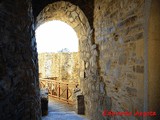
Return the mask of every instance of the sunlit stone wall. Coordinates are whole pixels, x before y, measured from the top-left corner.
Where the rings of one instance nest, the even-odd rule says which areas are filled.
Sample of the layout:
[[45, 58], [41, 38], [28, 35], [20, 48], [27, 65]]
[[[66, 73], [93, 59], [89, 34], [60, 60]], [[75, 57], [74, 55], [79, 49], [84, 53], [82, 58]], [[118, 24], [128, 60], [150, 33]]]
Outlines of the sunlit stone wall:
[[[49, 5], [43, 9], [37, 18], [36, 26], [42, 24], [47, 21], [54, 20], [61, 20], [72, 26], [78, 35], [79, 41], [80, 63], [80, 84], [85, 101], [85, 113], [89, 118], [91, 120], [102, 120], [107, 118], [102, 115], [102, 113], [105, 109], [115, 111], [129, 111], [133, 113], [136, 111], [142, 111], [146, 110], [151, 111], [159, 111], [160, 96], [159, 91], [159, 83], [160, 79], [159, 68], [159, 44], [160, 18], [159, 9], [160, 2], [157, 0], [95, 0], [94, 9], [94, 29], [92, 30], [84, 13], [78, 6], [78, 4], [74, 5], [68, 2], [61, 1]], [[0, 119], [5, 120], [39, 120], [41, 115], [38, 83], [38, 62], [34, 34], [34, 30], [31, 6], [31, 0], [18, 0], [14, 1], [8, 0], [1, 0], [0, 3], [0, 40], [0, 93]], [[137, 119], [142, 120], [142, 117], [129, 116], [129, 117], [113, 116], [107, 119], [116, 120], [126, 120]], [[157, 120], [159, 116], [156, 118], [150, 117], [150, 120]]]
[[[98, 114], [95, 115], [95, 111], [90, 111], [90, 116], [95, 116], [99, 120], [106, 118], [99, 114], [105, 109], [109, 110], [122, 112], [123, 111], [129, 111], [133, 114], [137, 111], [143, 111], [144, 105], [144, 1], [142, 0], [104, 0], [98, 1], [100, 0], [95, 0], [94, 17], [95, 38], [95, 42], [98, 46], [99, 53], [98, 60], [98, 67], [97, 71], [99, 72], [100, 80], [99, 89], [100, 91], [98, 99], [98, 104], [93, 102], [91, 104], [91, 109], [96, 109]], [[110, 118], [112, 120], [116, 119], [120, 120], [121, 119], [125, 120], [132, 119], [142, 119], [142, 117], [128, 116], [120, 116], [116, 115]], [[92, 90], [92, 86], [88, 88]], [[92, 107], [97, 105], [97, 107]]]
[[47, 78], [56, 77], [58, 81], [73, 82], [78, 82], [79, 80], [79, 62], [79, 53], [77, 52], [72, 52], [70, 53], [40, 53], [38, 54], [39, 66], [39, 73], [42, 75], [39, 77], [43, 78]]

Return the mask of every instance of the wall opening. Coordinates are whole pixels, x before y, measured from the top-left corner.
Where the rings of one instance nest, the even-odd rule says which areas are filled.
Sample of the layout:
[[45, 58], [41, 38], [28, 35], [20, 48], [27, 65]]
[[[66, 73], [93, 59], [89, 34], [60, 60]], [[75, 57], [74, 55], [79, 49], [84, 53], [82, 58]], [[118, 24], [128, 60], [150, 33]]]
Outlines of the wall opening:
[[73, 82], [78, 84], [79, 80], [79, 63], [78, 44], [78, 38], [73, 28], [64, 22], [58, 20], [54, 20], [45, 23], [39, 26], [36, 30], [36, 36], [38, 53], [39, 65], [39, 70], [40, 78], [53, 78], [59, 80], [57, 81], [69, 82]]
[[78, 38], [75, 31], [74, 32], [73, 28], [64, 22], [58, 20], [54, 20], [45, 23], [39, 26], [36, 30], [36, 37], [38, 53], [51, 52], [56, 52], [54, 53], [61, 52], [65, 52], [65, 50], [69, 52], [78, 52]]
[[[89, 23], [86, 17], [79, 7], [72, 4], [68, 2], [60, 1], [61, 2], [56, 2], [48, 5], [41, 11], [37, 17], [36, 21], [36, 25], [37, 31], [39, 27], [40, 27], [45, 23], [55, 20], [61, 21], [71, 26], [76, 33], [78, 38], [78, 50], [79, 66], [81, 66], [77, 69], [78, 73], [78, 78], [75, 80], [79, 79], [79, 80], [78, 84], [81, 84], [78, 86], [81, 90], [81, 94], [83, 90], [84, 79], [87, 79], [85, 78], [84, 77], [85, 69], [88, 69], [93, 63], [95, 59], [92, 57], [90, 49], [93, 48], [94, 51], [92, 40], [92, 31], [90, 27]], [[62, 82], [63, 80], [63, 75], [61, 76], [56, 77], [53, 79], [60, 78]], [[41, 78], [40, 80], [40, 84], [42, 82]], [[49, 65], [52, 62], [48, 62]], [[48, 86], [48, 88], [50, 87], [54, 87], [52, 86]], [[73, 45], [73, 43], [69, 43], [72, 45]], [[63, 52], [63, 50], [58, 52]], [[71, 102], [73, 103], [77, 104], [75, 102]], [[63, 33], [60, 34], [63, 35]], [[75, 84], [76, 86], [77, 86], [77, 84]], [[38, 50], [39, 52], [39, 47]], [[69, 98], [68, 101], [70, 100]], [[90, 65], [89, 63], [90, 61]], [[72, 90], [73, 92], [73, 89]]]

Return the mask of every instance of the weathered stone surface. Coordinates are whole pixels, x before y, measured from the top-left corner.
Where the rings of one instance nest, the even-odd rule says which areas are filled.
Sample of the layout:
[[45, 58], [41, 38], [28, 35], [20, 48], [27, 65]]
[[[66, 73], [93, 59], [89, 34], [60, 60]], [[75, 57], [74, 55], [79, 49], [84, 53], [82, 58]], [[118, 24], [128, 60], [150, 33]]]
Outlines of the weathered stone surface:
[[48, 96], [48, 89], [42, 89], [40, 90], [41, 104], [42, 116], [49, 114], [48, 113], [48, 99], [49, 101]]
[[71, 52], [64, 52], [60, 53], [40, 53], [38, 54], [39, 64], [39, 74], [41, 74], [41, 78], [51, 78], [56, 77], [57, 79], [58, 80], [74, 82], [79, 82], [79, 71], [80, 67], [79, 60], [79, 53], [77, 52], [69, 53]]
[[[106, 117], [102, 116], [103, 109], [108, 109], [114, 111], [125, 111], [127, 110], [131, 112], [149, 110], [154, 110], [159, 112], [159, 106], [157, 105], [160, 101], [159, 86], [159, 45], [160, 17], [159, 13], [160, 5], [158, 0], [151, 0], [147, 1], [143, 0], [90, 0], [86, 1], [76, 0], [66, 0], [72, 3], [56, 0], [32, 0], [35, 18], [37, 17], [36, 27], [39, 25], [51, 20], [61, 20], [72, 26], [77, 33], [79, 39], [80, 63], [81, 89], [84, 96], [85, 114], [90, 117], [91, 120], [118, 119], [116, 120], [144, 119], [141, 117], [126, 117], [120, 116]], [[7, 0], [1, 0], [0, 3], [0, 40], [1, 38], [0, 45], [0, 119], [5, 120], [40, 120], [40, 102], [38, 84], [38, 70], [36, 46], [34, 35], [33, 19], [32, 16], [31, 0], [19, 0], [15, 1]], [[148, 118], [157, 120], [159, 116], [153, 117]], [[47, 67], [51, 64], [48, 61]], [[90, 30], [92, 26], [94, 30]]]
[[[77, 11], [78, 15], [80, 13], [79, 9], [81, 9], [87, 17], [88, 20], [92, 28], [93, 26], [93, 16], [94, 2], [93, 0], [87, 1], [81, 1], [69, 0], [70, 3], [73, 3], [71, 4], [67, 3], [69, 2], [64, 2], [59, 5], [59, 9], [67, 10], [66, 9], [71, 12], [73, 11]], [[33, 10], [35, 20], [36, 18], [43, 8], [50, 4], [52, 4], [54, 2], [60, 1], [58, 0], [51, 0], [53, 1], [47, 0], [46, 1], [40, 0], [34, 0], [32, 1], [33, 5]], [[56, 8], [54, 4], [49, 6], [51, 7], [48, 9], [53, 10]], [[78, 5], [79, 6], [74, 6], [74, 5]]]
[[129, 95], [132, 96], [136, 96], [137, 94], [137, 90], [133, 88], [127, 87], [126, 89]]
[[101, 94], [105, 94], [105, 84], [102, 82], [100, 82], [100, 86], [99, 89], [100, 87], [100, 92]]
[[125, 54], [120, 54], [119, 59], [119, 64], [121, 65], [125, 65], [127, 62], [127, 55]]
[[114, 69], [113, 71], [113, 75], [117, 80], [120, 76], [121, 72], [120, 67], [118, 67]]
[[144, 66], [136, 66], [136, 72], [139, 73], [144, 73]]
[[1, 38], [0, 43], [0, 96], [0, 119], [3, 120], [41, 120], [41, 112], [39, 87], [38, 74], [38, 66], [36, 46], [36, 42], [34, 36], [34, 30], [32, 10], [32, 5], [30, 0], [24, 0], [10, 1], [2, 0], [0, 3], [0, 34]]
[[[99, 64], [100, 72], [99, 72], [103, 79], [105, 83], [105, 87], [106, 93], [111, 99], [112, 106], [109, 108], [116, 111], [123, 111], [124, 108], [130, 110], [129, 105], [127, 99], [131, 99], [135, 98], [137, 102], [138, 98], [143, 98], [143, 92], [141, 97], [137, 92], [140, 90], [138, 84], [137, 86], [138, 81], [142, 81], [145, 80], [138, 75], [143, 75], [144, 65], [143, 58], [144, 60], [144, 42], [142, 32], [143, 34], [143, 21], [144, 19], [143, 14], [144, 2], [143, 0], [129, 1], [122, 0], [122, 1], [115, 0], [109, 1], [101, 0], [103, 1], [95, 0], [94, 18], [95, 38], [95, 43], [98, 47], [99, 51], [99, 61], [98, 59]], [[123, 119], [121, 117], [115, 116], [115, 119]], [[127, 105], [122, 104], [124, 103], [128, 103]], [[136, 107], [136, 104], [132, 105]], [[128, 118], [123, 118], [124, 120]], [[121, 8], [121, 10], [117, 9]], [[104, 101], [101, 102], [104, 103]]]
[[105, 66], [106, 66], [105, 71], [106, 76], [109, 72], [111, 67], [111, 60], [108, 60]]

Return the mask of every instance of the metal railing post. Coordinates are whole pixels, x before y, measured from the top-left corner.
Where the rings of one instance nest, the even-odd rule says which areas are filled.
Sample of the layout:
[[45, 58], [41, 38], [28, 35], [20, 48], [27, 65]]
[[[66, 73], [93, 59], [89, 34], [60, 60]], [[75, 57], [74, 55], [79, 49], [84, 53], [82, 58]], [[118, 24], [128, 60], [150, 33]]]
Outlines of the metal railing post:
[[69, 98], [68, 93], [68, 83], [67, 86], [67, 103], [68, 101], [68, 96]]
[[60, 82], [59, 84], [59, 100], [60, 98]]

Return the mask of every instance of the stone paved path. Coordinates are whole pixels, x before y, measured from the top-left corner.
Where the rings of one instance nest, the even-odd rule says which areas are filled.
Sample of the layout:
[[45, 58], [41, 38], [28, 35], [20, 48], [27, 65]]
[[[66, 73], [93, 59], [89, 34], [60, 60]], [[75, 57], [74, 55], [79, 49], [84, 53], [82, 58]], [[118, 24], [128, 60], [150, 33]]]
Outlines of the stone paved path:
[[75, 113], [72, 106], [67, 104], [62, 103], [58, 101], [56, 101], [51, 98], [49, 98], [48, 110], [48, 114], [47, 116], [43, 116], [42, 119], [43, 120], [89, 120], [85, 118], [83, 117], [85, 116], [81, 116]]

